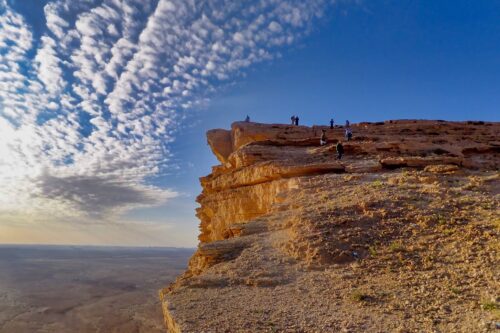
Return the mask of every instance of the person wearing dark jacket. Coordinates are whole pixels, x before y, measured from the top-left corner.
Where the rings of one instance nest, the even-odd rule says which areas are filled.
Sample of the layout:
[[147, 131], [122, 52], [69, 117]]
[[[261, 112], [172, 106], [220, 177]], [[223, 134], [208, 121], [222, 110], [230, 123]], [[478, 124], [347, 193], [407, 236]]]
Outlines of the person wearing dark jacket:
[[344, 153], [344, 148], [341, 141], [339, 141], [336, 146], [337, 155], [337, 159], [341, 159]]
[[330, 121], [330, 129], [333, 129], [334, 127], [334, 122], [333, 117]]
[[298, 126], [299, 124], [299, 118], [297, 115], [295, 118], [295, 125]]

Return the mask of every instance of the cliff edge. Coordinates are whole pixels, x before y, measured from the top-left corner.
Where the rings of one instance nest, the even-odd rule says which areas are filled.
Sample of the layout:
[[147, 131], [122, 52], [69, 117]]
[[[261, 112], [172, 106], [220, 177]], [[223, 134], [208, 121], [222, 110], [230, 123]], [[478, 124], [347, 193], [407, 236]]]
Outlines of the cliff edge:
[[[201, 222], [198, 249], [189, 262], [189, 269], [171, 285], [160, 292], [166, 325], [170, 332], [492, 332], [499, 321], [499, 209], [500, 123], [400, 120], [352, 125], [354, 139], [346, 143], [343, 128], [314, 127], [237, 122], [228, 130], [217, 129], [207, 132], [209, 145], [221, 164], [214, 167], [211, 174], [200, 179], [204, 191], [199, 195], [197, 214]], [[334, 145], [340, 140], [344, 141], [345, 156], [337, 161]], [[328, 144], [319, 146], [322, 129], [326, 130]]]

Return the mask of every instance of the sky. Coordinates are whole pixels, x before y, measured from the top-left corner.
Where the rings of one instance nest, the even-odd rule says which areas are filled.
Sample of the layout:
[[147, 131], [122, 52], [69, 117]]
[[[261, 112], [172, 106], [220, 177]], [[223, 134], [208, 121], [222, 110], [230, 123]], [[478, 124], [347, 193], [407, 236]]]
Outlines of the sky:
[[212, 0], [84, 0], [80, 1], [0, 0], [0, 243], [68, 244], [191, 247], [197, 244], [196, 196], [202, 191], [197, 179], [209, 173], [211, 166], [218, 164], [206, 144], [205, 132], [212, 128], [229, 128], [231, 122], [250, 116], [253, 121], [269, 123], [288, 123], [291, 114], [299, 115], [303, 125], [326, 124], [332, 116], [337, 122], [379, 121], [389, 119], [500, 120], [500, 1], [322, 0], [258, 0], [246, 1]]

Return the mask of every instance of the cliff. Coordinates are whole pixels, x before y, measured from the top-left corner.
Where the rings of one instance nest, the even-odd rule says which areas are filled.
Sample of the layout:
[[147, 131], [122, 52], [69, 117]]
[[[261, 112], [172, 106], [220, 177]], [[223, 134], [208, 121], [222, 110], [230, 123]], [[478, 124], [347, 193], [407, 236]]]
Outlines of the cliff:
[[[335, 143], [343, 138], [343, 128], [272, 125], [237, 122], [228, 130], [217, 129], [207, 132], [209, 145], [221, 164], [214, 167], [211, 174], [200, 179], [204, 192], [197, 198], [200, 223], [199, 247], [189, 262], [189, 268], [176, 282], [160, 292], [166, 324], [170, 332], [406, 332], [425, 331], [448, 332], [479, 332], [493, 330], [498, 317], [499, 286], [496, 280], [500, 274], [498, 262], [499, 207], [500, 123], [398, 120], [375, 123], [352, 124], [354, 139], [344, 143], [345, 155], [341, 160], [336, 160]], [[328, 145], [319, 146], [322, 129], [326, 130]]]

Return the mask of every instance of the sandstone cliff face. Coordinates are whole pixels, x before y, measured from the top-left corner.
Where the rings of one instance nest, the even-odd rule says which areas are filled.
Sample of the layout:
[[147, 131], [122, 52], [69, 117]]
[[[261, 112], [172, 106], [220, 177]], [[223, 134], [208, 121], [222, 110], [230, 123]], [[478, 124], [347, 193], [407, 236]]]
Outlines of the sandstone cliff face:
[[[498, 211], [500, 144], [499, 123], [424, 121], [406, 120], [353, 124], [354, 140], [344, 143], [345, 155], [341, 161], [336, 159], [335, 143], [343, 138], [343, 128], [233, 123], [231, 130], [212, 130], [207, 133], [208, 143], [221, 164], [200, 181], [204, 190], [197, 200], [201, 204], [196, 213], [200, 220], [199, 248], [190, 261], [188, 270], [172, 285], [161, 292], [166, 323], [170, 332], [334, 332], [344, 330], [356, 332], [385, 332], [402, 330], [473, 331], [486, 330], [498, 314], [484, 310], [497, 307], [498, 286], [494, 277], [498, 276]], [[319, 147], [321, 129], [326, 129], [329, 143]]]

